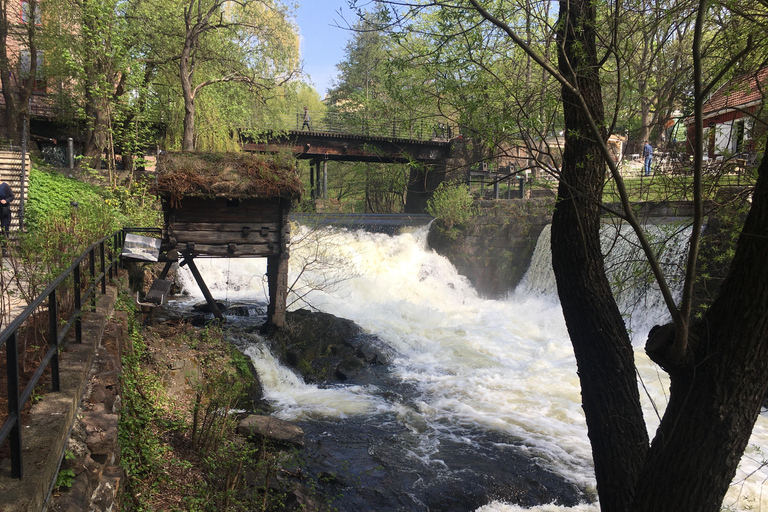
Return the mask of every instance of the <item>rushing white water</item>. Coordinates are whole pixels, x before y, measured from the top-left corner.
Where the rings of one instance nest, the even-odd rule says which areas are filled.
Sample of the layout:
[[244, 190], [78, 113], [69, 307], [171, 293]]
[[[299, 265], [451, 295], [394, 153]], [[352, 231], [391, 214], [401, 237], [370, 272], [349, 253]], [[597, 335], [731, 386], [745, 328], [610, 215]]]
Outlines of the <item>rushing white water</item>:
[[[530, 455], [555, 472], [594, 493], [594, 478], [575, 362], [557, 297], [554, 293], [546, 241], [542, 241], [524, 283], [505, 300], [483, 300], [447, 260], [426, 247], [426, 228], [396, 236], [358, 232], [322, 230], [320, 238], [302, 228], [293, 242], [289, 283], [300, 277], [293, 289], [304, 298], [291, 308], [310, 306], [351, 320], [381, 339], [391, 357], [396, 378], [414, 388], [417, 397], [404, 402], [384, 395], [373, 387], [351, 386], [320, 387], [306, 384], [287, 368], [281, 366], [263, 345], [255, 344], [248, 349], [260, 375], [267, 399], [273, 402], [282, 419], [335, 418], [391, 412], [413, 433], [464, 426], [500, 432], [517, 440]], [[632, 307], [631, 324], [638, 368], [643, 388], [647, 424], [651, 435], [658, 424], [657, 412], [663, 413], [667, 383], [664, 374], [643, 353], [642, 346], [650, 326], [667, 318], [653, 293], [640, 300], [630, 293], [622, 302]], [[257, 259], [224, 260], [215, 259], [196, 262], [216, 299], [265, 299], [265, 261]], [[730, 510], [768, 510], [768, 496], [762, 497], [763, 482], [768, 478], [761, 453], [768, 448], [768, 420], [761, 414], [739, 472], [723, 505]], [[528, 509], [497, 502], [481, 507], [482, 512], [505, 512], [522, 510], [583, 512], [600, 510], [597, 504], [568, 507], [550, 505]], [[417, 456], [429, 458], [434, 452], [427, 439]], [[186, 274], [188, 292], [199, 295], [193, 280]]]

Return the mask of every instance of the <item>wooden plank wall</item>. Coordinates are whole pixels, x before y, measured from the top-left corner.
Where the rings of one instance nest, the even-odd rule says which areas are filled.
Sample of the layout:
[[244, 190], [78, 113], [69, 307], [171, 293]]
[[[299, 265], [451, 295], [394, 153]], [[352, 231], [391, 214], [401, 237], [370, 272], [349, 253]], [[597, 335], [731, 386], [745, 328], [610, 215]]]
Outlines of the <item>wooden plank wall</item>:
[[192, 198], [184, 198], [176, 208], [171, 208], [168, 201], [164, 200], [165, 227], [163, 235], [163, 244], [170, 259], [178, 258], [178, 252], [193, 258], [200, 256], [215, 257], [268, 257], [267, 271], [270, 302], [267, 313], [269, 324], [278, 327], [284, 327], [287, 302], [288, 263], [290, 253], [290, 226], [288, 218], [290, 211], [290, 201], [277, 198], [264, 200], [254, 199], [239, 200]]
[[166, 230], [164, 234], [165, 241], [179, 251], [188, 251], [194, 256], [243, 257], [263, 257], [279, 255], [281, 251], [282, 207], [279, 200], [267, 200], [261, 201], [253, 199], [238, 201], [222, 199], [184, 198], [178, 208], [164, 208], [166, 212]]

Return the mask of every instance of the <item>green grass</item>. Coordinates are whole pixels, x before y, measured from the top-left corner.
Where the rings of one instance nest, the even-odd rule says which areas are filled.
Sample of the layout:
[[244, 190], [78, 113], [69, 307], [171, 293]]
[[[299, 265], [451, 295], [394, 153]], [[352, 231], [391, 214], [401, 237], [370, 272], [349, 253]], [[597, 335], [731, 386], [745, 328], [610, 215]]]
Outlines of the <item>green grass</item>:
[[[631, 202], [650, 201], [693, 201], [693, 177], [689, 175], [654, 174], [650, 176], [633, 177], [623, 179]], [[704, 177], [703, 190], [705, 199], [714, 199], [720, 189], [731, 187], [753, 187], [756, 179], [748, 173], [738, 174], [709, 174]], [[614, 181], [611, 179], [606, 182], [603, 199], [605, 203], [617, 203], [621, 201]]]

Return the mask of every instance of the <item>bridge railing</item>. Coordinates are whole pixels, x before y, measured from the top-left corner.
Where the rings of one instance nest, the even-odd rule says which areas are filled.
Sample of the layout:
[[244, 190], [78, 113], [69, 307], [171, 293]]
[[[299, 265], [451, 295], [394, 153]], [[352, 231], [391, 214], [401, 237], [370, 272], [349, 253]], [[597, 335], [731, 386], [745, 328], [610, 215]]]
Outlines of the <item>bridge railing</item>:
[[294, 114], [284, 116], [281, 123], [287, 130], [358, 135], [369, 137], [397, 138], [421, 141], [447, 141], [458, 135], [457, 127], [448, 122], [420, 119], [387, 119], [371, 116], [358, 112], [323, 112], [307, 111], [308, 118], [306, 121], [304, 111], [299, 111]]
[[[109, 235], [94, 243], [84, 252], [11, 322], [0, 334], [0, 349], [5, 345], [8, 415], [0, 427], [0, 447], [9, 439], [11, 458], [11, 477], [23, 478], [21, 412], [29, 401], [46, 370], [50, 366], [51, 390], [55, 392], [60, 391], [59, 366], [59, 348], [74, 324], [75, 330], [75, 343], [82, 343], [82, 324], [83, 304], [95, 303], [97, 289], [106, 294], [106, 279], [116, 274], [124, 235], [122, 230]], [[47, 309], [48, 321], [48, 349], [22, 391], [19, 367], [20, 359], [18, 338], [21, 328], [27, 326], [38, 309]], [[67, 318], [58, 318], [61, 311], [60, 297], [67, 292], [70, 276], [74, 306]], [[90, 277], [81, 278], [81, 268], [86, 264]]]

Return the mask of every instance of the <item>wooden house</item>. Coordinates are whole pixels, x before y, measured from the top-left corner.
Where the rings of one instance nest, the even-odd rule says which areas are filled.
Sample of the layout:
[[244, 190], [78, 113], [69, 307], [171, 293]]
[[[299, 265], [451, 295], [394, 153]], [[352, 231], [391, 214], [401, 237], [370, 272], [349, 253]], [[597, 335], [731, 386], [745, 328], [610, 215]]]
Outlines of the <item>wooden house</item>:
[[227, 258], [254, 257], [266, 257], [269, 288], [268, 323], [278, 327], [283, 326], [285, 317], [290, 236], [288, 217], [293, 201], [299, 200], [303, 188], [298, 176], [293, 158], [278, 156], [270, 157], [248, 153], [169, 153], [159, 156], [157, 163], [157, 192], [162, 201], [164, 216], [162, 247], [164, 257], [169, 264], [176, 260], [181, 265], [188, 265], [216, 316], [222, 317], [193, 261], [199, 257]]
[[[759, 121], [755, 123], [755, 117], [760, 118], [765, 100], [766, 86], [768, 86], [768, 66], [757, 71], [738, 76], [727, 82], [716, 90], [703, 104], [703, 121], [706, 145], [704, 154], [709, 158], [738, 155], [753, 155], [756, 149], [755, 143], [762, 135], [765, 129]], [[687, 127], [688, 150], [692, 152], [695, 129], [692, 116], [685, 120]]]

